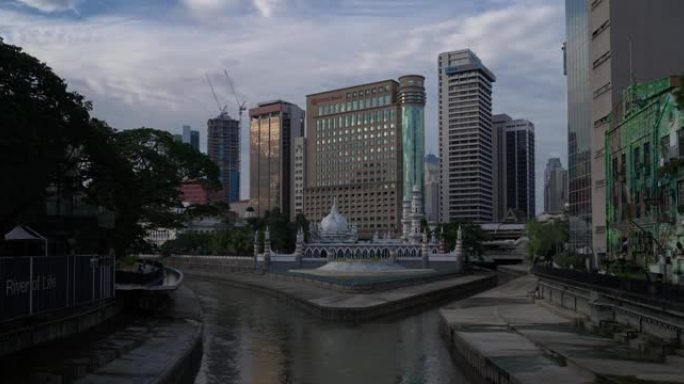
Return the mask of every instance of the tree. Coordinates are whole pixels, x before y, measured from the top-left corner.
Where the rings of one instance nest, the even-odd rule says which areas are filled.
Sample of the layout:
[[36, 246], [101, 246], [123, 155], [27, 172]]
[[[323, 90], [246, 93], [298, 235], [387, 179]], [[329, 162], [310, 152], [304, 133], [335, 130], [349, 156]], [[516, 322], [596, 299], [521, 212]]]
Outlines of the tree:
[[92, 131], [89, 113], [91, 106], [82, 96], [74, 92], [68, 92], [66, 84], [48, 66], [22, 51], [19, 47], [6, 44], [0, 40], [0, 127], [2, 131], [0, 143], [0, 169], [4, 180], [9, 180], [0, 191], [0, 229], [2, 230], [27, 217], [33, 218], [44, 214], [44, 202], [48, 194], [48, 186], [56, 186], [52, 193], [59, 193], [59, 186], [64, 185], [77, 175], [80, 158], [84, 152], [83, 145]]
[[454, 248], [456, 241], [459, 227], [462, 227], [462, 245], [465, 252], [473, 252], [475, 255], [480, 256], [484, 253], [484, 247], [483, 242], [488, 241], [490, 238], [486, 231], [483, 230], [480, 225], [467, 221], [454, 221], [447, 224], [442, 224], [442, 234], [445, 244], [446, 250], [451, 250]]
[[93, 200], [115, 212], [115, 227], [113, 238], [117, 255], [145, 247], [144, 236], [147, 230], [157, 228], [173, 228], [180, 227], [184, 220], [181, 209], [180, 193], [178, 188], [184, 180], [204, 180], [211, 189], [219, 189], [218, 167], [205, 155], [193, 150], [190, 146], [175, 141], [170, 133], [149, 128], [138, 128], [114, 133], [111, 138], [112, 142], [109, 153], [104, 155], [109, 161], [103, 161], [102, 172], [111, 172], [111, 177], [94, 179], [91, 187]]
[[533, 220], [528, 221], [525, 225], [528, 242], [528, 256], [530, 260], [534, 260], [538, 256], [552, 257], [561, 253], [565, 244], [568, 240], [569, 236], [568, 229], [568, 222], [564, 219], [555, 219], [543, 224]]

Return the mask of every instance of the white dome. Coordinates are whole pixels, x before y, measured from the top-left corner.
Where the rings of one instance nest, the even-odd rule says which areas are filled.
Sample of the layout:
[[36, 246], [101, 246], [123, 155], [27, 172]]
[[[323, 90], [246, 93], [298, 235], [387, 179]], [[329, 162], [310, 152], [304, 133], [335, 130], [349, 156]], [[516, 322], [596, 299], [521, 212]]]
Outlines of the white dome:
[[347, 219], [337, 211], [336, 200], [335, 200], [329, 214], [321, 220], [320, 225], [320, 233], [321, 237], [337, 237], [346, 235], [349, 233], [349, 229]]

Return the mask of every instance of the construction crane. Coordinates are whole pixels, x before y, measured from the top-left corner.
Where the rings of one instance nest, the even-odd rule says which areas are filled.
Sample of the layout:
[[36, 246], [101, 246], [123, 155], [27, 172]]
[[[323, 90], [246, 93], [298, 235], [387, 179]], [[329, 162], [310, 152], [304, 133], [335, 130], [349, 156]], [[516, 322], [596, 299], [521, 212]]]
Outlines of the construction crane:
[[235, 98], [237, 107], [238, 107], [238, 120], [241, 127], [242, 113], [247, 110], [246, 109], [246, 101], [240, 101], [236, 91], [235, 90], [234, 85], [226, 69], [224, 69], [224, 73], [226, 77], [232, 92]]
[[205, 73], [206, 79], [208, 84], [209, 84], [213, 97], [215, 101], [220, 114], [222, 115], [226, 113], [227, 107], [225, 104], [222, 108], [221, 106], [213, 86], [207, 73]]

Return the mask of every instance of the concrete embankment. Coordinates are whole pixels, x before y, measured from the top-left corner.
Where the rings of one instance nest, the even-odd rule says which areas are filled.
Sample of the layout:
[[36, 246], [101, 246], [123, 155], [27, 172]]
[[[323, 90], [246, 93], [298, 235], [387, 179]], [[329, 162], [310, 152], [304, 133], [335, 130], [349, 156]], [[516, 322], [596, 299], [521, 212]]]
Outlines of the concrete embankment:
[[214, 272], [195, 269], [190, 271], [184, 271], [187, 277], [218, 279], [237, 286], [250, 288], [279, 298], [301, 308], [322, 319], [342, 321], [362, 321], [404, 311], [409, 311], [432, 304], [466, 297], [494, 286], [496, 282], [496, 275], [492, 273], [484, 273], [460, 276], [419, 285], [408, 286], [371, 293], [352, 293], [335, 291], [302, 281], [278, 278], [274, 278], [270, 275], [261, 275], [252, 273]]
[[538, 282], [534, 276], [525, 276], [513, 280], [494, 289], [442, 308], [443, 334], [455, 354], [488, 382], [497, 383], [592, 383], [598, 380], [609, 383], [638, 382], [661, 382], [684, 383], [684, 357], [668, 356], [660, 360], [654, 359], [616, 338], [603, 337], [578, 327], [586, 319], [582, 316], [550, 305], [542, 301], [535, 301], [534, 295]]
[[[198, 300], [194, 293], [188, 288], [181, 286], [173, 294], [173, 302], [165, 312], [150, 320], [149, 334], [136, 336], [144, 339], [137, 347], [125, 351], [117, 358], [93, 371], [75, 382], [79, 384], [92, 383], [120, 384], [129, 383], [171, 384], [182, 383], [192, 383], [200, 366], [202, 354], [203, 314]], [[122, 346], [132, 343], [130, 332], [135, 330], [130, 330], [109, 338], [108, 345]]]
[[43, 316], [37, 316], [28, 322], [18, 321], [4, 326], [5, 331], [0, 331], [0, 356], [4, 356], [49, 342], [69, 337], [86, 331], [116, 316], [122, 309], [121, 303], [111, 300], [100, 304], [87, 306], [76, 310], [71, 309], [67, 311], [53, 313]]

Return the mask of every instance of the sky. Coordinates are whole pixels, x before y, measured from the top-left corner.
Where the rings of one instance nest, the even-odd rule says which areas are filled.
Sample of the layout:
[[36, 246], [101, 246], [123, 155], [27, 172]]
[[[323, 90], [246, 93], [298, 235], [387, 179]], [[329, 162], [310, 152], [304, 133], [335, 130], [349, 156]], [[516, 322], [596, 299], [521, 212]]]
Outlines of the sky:
[[[71, 0], [0, 0], [0, 37], [45, 62], [75, 90], [93, 102], [93, 114], [118, 129], [153, 127], [179, 134], [184, 124], [200, 130], [202, 151], [206, 151], [206, 120], [219, 114], [205, 76], [211, 79], [221, 104], [235, 117], [238, 106], [222, 71], [230, 72], [240, 100], [246, 100], [248, 108], [266, 100], [283, 99], [304, 107], [307, 94], [416, 73], [426, 76], [426, 153], [438, 154], [437, 99], [437, 57], [440, 52], [470, 48], [497, 77], [493, 87], [493, 113], [506, 113], [513, 118], [526, 118], [535, 124], [536, 156], [536, 212], [543, 211], [543, 171], [548, 158], [559, 157], [567, 168], [566, 82], [563, 74], [561, 45], [564, 40], [564, 8], [561, 0]], [[241, 198], [249, 197], [247, 114], [243, 116]]]

